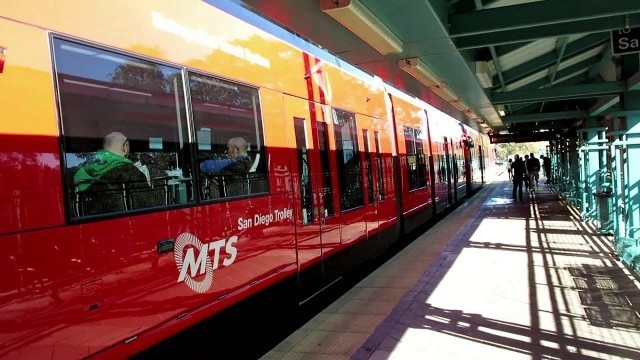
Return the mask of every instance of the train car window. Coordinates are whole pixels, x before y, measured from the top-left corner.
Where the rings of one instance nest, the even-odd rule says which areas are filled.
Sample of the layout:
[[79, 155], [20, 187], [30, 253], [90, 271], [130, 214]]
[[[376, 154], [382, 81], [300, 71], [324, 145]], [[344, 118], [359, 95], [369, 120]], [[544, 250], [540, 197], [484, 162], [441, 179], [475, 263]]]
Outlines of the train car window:
[[301, 207], [302, 223], [307, 224], [313, 221], [313, 200], [308, 148], [305, 124], [305, 119], [298, 118], [294, 118], [295, 136], [296, 140], [298, 167], [299, 171], [300, 193]]
[[419, 165], [417, 170], [417, 176], [418, 188], [422, 188], [428, 186], [428, 166], [426, 156], [424, 152], [424, 148], [422, 139], [420, 138], [421, 134], [421, 130], [417, 129], [415, 131], [415, 149], [416, 161]]
[[199, 176], [200, 192], [202, 200], [210, 200], [264, 193], [268, 192], [267, 159], [264, 141], [259, 94], [258, 89], [199, 74], [189, 73], [188, 78], [194, 125], [197, 136], [197, 156], [199, 167]]
[[325, 217], [330, 217], [334, 215], [333, 193], [332, 188], [331, 171], [329, 153], [329, 146], [327, 132], [327, 123], [318, 123], [319, 148], [320, 150], [320, 160], [322, 169], [323, 193]]
[[458, 178], [458, 182], [463, 184], [466, 180], [465, 178], [466, 174], [464, 160], [464, 151], [461, 142], [456, 142], [455, 148], [456, 150], [456, 158], [457, 162], [456, 167], [456, 174]]
[[368, 204], [373, 204], [374, 202], [373, 180], [372, 157], [370, 152], [369, 143], [368, 131], [366, 129], [362, 129], [365, 151], [365, 165], [366, 177], [368, 189]]
[[54, 38], [53, 47], [63, 138], [64, 174], [71, 219], [189, 203], [193, 201], [192, 179], [182, 75], [179, 69], [106, 50]]
[[426, 164], [421, 135], [421, 130], [408, 127], [404, 127], [406, 151], [407, 174], [409, 181], [409, 189], [413, 190], [426, 187], [427, 183], [426, 170]]
[[358, 148], [355, 114], [340, 110], [333, 109], [334, 123], [334, 130], [336, 145], [337, 166], [338, 170], [340, 199], [341, 211], [346, 211], [363, 206], [363, 187], [360, 156]]
[[439, 151], [438, 160], [439, 166], [437, 170], [438, 174], [438, 178], [440, 182], [444, 183], [449, 180], [448, 169], [448, 152], [446, 148], [446, 139], [445, 137], [442, 143], [438, 143]]
[[376, 156], [378, 175], [378, 182], [379, 194], [380, 200], [384, 200], [385, 198], [384, 175], [384, 166], [380, 149], [380, 139], [379, 132], [375, 131], [374, 134], [375, 146]]

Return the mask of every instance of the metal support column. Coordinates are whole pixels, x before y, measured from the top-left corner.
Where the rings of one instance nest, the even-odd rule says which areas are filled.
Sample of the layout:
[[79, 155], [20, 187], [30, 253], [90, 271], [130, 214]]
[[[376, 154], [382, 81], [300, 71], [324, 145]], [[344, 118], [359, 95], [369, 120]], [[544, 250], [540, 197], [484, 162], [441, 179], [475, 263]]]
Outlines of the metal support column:
[[615, 207], [617, 223], [614, 232], [614, 240], [616, 244], [616, 250], [623, 261], [640, 275], [640, 231], [640, 205], [640, 170], [637, 165], [637, 159], [640, 159], [640, 117], [628, 117], [626, 121], [628, 129], [622, 140], [615, 140], [612, 145], [615, 150], [615, 165], [621, 172], [615, 182]]
[[580, 178], [579, 187], [581, 190], [581, 198], [580, 198], [583, 220], [596, 220], [597, 214], [596, 198], [594, 198], [594, 194], [610, 193], [610, 188], [603, 190], [603, 174], [607, 172], [606, 162], [603, 162], [603, 154], [608, 150], [607, 141], [605, 135], [606, 127], [597, 127], [597, 123], [596, 119], [589, 119], [588, 127], [577, 131], [582, 139], [579, 150], [580, 166]]
[[619, 119], [613, 119], [613, 131], [610, 136], [611, 142], [611, 148], [612, 164], [611, 168], [613, 189], [614, 214], [615, 218], [614, 225], [614, 240], [626, 234], [625, 219], [625, 202], [626, 204], [624, 188], [625, 150], [621, 144], [625, 137], [624, 135], [626, 132], [622, 130]]
[[[640, 230], [640, 191], [640, 168], [637, 164], [640, 160], [640, 117], [636, 111], [640, 110], [640, 91], [631, 89], [622, 94], [622, 107], [629, 115], [620, 119], [620, 130], [626, 130], [621, 138], [611, 143], [615, 150], [616, 164], [621, 171], [620, 179], [615, 182], [617, 187], [616, 192], [622, 192], [617, 198], [622, 201], [615, 206], [622, 214], [616, 217], [622, 221], [617, 225], [614, 238], [616, 250], [622, 261], [640, 276]], [[630, 79], [640, 74], [640, 54], [631, 54], [622, 57], [621, 79]]]
[[580, 174], [578, 144], [578, 138], [577, 134], [573, 134], [569, 137], [562, 140], [561, 159], [562, 162], [559, 181], [563, 184], [559, 188], [562, 197], [566, 200], [578, 199], [581, 197], [580, 193], [581, 189], [578, 185]]

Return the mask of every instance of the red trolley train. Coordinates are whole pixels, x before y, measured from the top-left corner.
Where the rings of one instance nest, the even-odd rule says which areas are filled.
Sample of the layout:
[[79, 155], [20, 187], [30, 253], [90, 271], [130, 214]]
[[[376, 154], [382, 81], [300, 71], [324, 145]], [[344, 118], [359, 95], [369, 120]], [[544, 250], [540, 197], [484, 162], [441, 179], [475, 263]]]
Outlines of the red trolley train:
[[[4, 0], [0, 20], [0, 215], [0, 357], [7, 359], [42, 357], [128, 356], [286, 278], [297, 277], [303, 299], [339, 277], [341, 272], [383, 252], [389, 245], [482, 186], [492, 152], [488, 150], [488, 138], [433, 107], [402, 92], [283, 31], [274, 36], [203, 1], [101, 0], [89, 3], [70, 0], [47, 2]], [[224, 166], [240, 159], [245, 163], [231, 172]]]

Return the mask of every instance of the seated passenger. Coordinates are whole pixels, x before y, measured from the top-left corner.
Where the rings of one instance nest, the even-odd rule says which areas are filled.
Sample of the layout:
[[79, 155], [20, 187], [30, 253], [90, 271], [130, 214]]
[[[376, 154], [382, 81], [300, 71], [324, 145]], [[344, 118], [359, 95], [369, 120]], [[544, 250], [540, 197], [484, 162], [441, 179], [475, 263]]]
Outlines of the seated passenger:
[[129, 142], [125, 135], [119, 132], [112, 132], [104, 137], [103, 142], [103, 149], [98, 150], [95, 159], [86, 162], [77, 172], [74, 176], [74, 183], [80, 193], [91, 189], [94, 184], [99, 182], [104, 186], [114, 185], [129, 184], [136, 188], [149, 188], [145, 174], [126, 157], [129, 153]]
[[238, 174], [247, 173], [250, 169], [252, 165], [252, 161], [250, 157], [247, 153], [247, 143], [245, 139], [241, 137], [234, 137], [228, 140], [226, 153], [228, 157], [223, 159], [207, 160], [203, 161], [200, 165], [201, 172], [205, 173]]

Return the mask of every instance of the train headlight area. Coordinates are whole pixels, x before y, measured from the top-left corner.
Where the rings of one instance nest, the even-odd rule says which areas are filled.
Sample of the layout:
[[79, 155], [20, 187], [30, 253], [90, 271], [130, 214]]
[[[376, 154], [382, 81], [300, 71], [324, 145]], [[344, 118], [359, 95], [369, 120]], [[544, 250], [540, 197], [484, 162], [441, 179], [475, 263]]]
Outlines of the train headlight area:
[[[395, 343], [426, 331], [464, 340], [467, 347], [452, 345], [446, 349], [494, 348], [524, 354], [565, 357], [573, 351], [636, 358], [632, 345], [594, 346], [612, 339], [591, 337], [588, 325], [630, 330], [637, 323], [635, 298], [615, 291], [631, 286], [638, 269], [639, 173], [633, 165], [638, 152], [640, 67], [633, 43], [640, 8], [624, 0], [557, 5], [551, 1], [448, 1], [446, 13], [422, 2], [400, 12], [396, 3], [376, 0], [274, 2], [201, 0], [165, 1], [139, 0], [135, 8], [116, 1], [94, 1], [79, 18], [75, 0], [58, 0], [54, 4], [4, 3], [0, 23], [0, 220], [0, 358], [119, 358], [190, 350], [194, 346], [161, 346], [199, 331], [246, 358], [287, 351], [303, 357], [317, 349], [340, 356], [385, 357], [396, 347], [405, 355], [445, 349]], [[514, 148], [504, 144], [541, 141], [543, 158], [507, 164]], [[624, 53], [609, 47], [609, 29], [626, 38]], [[294, 342], [277, 343], [300, 326], [309, 331]], [[505, 296], [500, 281], [525, 287]], [[531, 181], [514, 187], [512, 178]], [[246, 329], [257, 322], [255, 337]], [[599, 32], [588, 33], [586, 21]], [[566, 293], [546, 292], [552, 286]], [[414, 300], [423, 304], [401, 308]]]

